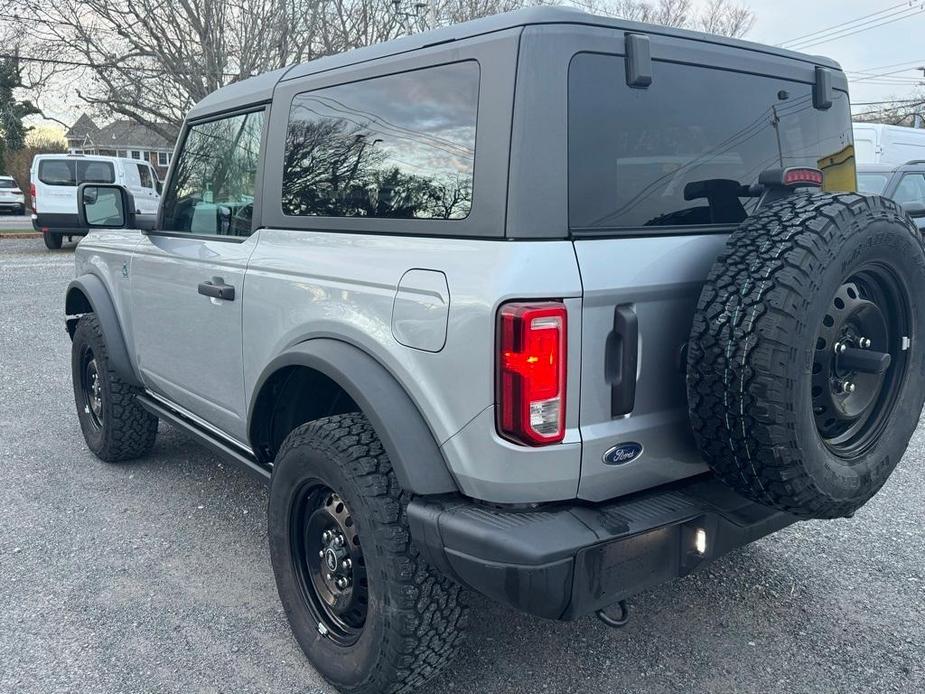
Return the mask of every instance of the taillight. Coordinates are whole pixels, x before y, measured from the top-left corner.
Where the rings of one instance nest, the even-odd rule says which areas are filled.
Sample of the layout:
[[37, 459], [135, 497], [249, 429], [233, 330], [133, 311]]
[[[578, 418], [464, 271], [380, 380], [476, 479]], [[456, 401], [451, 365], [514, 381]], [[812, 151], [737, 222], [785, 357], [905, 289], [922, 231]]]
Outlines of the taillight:
[[498, 401], [498, 429], [502, 436], [524, 444], [538, 446], [562, 442], [565, 432], [566, 361], [567, 353], [567, 312], [562, 302], [516, 302], [503, 305], [499, 312], [497, 393]]
[[823, 172], [817, 169], [811, 168], [789, 168], [784, 170], [783, 179], [784, 186], [795, 186], [801, 184], [806, 184], [814, 186], [822, 186], [824, 179]]
[[37, 211], [36, 202], [36, 193], [35, 184], [30, 182], [30, 195], [31, 207], [34, 213]]

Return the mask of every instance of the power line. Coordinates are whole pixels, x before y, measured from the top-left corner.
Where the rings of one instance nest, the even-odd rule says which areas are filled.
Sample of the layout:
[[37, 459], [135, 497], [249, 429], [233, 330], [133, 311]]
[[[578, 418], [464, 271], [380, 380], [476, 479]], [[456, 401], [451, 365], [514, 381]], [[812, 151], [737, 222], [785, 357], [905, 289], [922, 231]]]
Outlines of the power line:
[[825, 34], [849, 25], [856, 24], [865, 20], [886, 14], [901, 7], [909, 7], [909, 0], [902, 2], [879, 11], [837, 24], [829, 27], [804, 34], [782, 42], [776, 45], [784, 47], [790, 44], [802, 43], [804, 39], [814, 38], [822, 34]]
[[896, 63], [871, 67], [867, 67], [862, 69], [852, 70], [846, 70], [846, 72], [857, 73], [866, 73], [873, 72], [878, 70], [916, 64], [925, 64], [925, 58], [917, 59]]
[[[841, 32], [806, 42], [802, 42], [797, 45], [792, 45], [787, 48], [794, 50], [804, 51], [808, 49], [831, 41], [838, 40], [873, 29], [887, 25], [921, 14], [925, 11], [925, 3], [921, 3], [916, 7], [912, 7], [907, 9], [902, 11], [902, 16], [895, 17], [878, 23], [868, 23], [851, 29], [853, 30]], [[910, 8], [912, 11], [908, 12]]]

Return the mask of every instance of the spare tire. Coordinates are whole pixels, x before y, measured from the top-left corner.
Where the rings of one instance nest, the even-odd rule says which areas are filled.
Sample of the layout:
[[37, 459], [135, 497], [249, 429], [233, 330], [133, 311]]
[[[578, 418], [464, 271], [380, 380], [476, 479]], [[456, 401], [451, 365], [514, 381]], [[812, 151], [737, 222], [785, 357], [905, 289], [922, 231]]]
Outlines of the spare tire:
[[687, 386], [691, 425], [699, 450], [720, 479], [749, 499], [808, 519], [850, 516], [881, 488], [902, 456], [917, 425], [925, 399], [925, 248], [920, 233], [894, 202], [877, 196], [797, 193], [760, 209], [733, 232], [702, 289], [688, 345]]

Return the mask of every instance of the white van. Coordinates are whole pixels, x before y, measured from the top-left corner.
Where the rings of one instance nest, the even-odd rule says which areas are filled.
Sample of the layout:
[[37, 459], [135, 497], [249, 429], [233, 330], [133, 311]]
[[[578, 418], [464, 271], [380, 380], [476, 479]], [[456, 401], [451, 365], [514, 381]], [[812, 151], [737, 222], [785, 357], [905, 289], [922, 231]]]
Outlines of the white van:
[[853, 123], [855, 155], [857, 164], [889, 164], [900, 165], [917, 160], [925, 160], [925, 129], [870, 123]]
[[34, 228], [42, 233], [47, 247], [51, 249], [61, 248], [63, 236], [73, 237], [86, 234], [88, 230], [80, 228], [77, 213], [77, 186], [84, 182], [105, 183], [117, 183], [127, 188], [133, 195], [137, 214], [154, 216], [157, 212], [160, 196], [161, 184], [153, 167], [147, 161], [125, 158], [77, 154], [44, 154], [34, 156], [30, 172], [32, 204], [33, 211], [32, 218]]

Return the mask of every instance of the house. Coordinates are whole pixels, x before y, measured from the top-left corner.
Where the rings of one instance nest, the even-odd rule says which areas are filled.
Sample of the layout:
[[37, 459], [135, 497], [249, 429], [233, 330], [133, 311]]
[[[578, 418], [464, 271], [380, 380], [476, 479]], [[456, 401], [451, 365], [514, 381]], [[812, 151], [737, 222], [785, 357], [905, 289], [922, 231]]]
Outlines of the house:
[[65, 135], [69, 152], [73, 154], [91, 154], [124, 157], [149, 161], [163, 181], [172, 157], [177, 129], [173, 126], [164, 123], [160, 128], [174, 134], [169, 140], [151, 128], [128, 120], [117, 120], [101, 127], [97, 126], [89, 116], [82, 114]]

